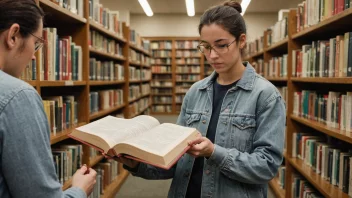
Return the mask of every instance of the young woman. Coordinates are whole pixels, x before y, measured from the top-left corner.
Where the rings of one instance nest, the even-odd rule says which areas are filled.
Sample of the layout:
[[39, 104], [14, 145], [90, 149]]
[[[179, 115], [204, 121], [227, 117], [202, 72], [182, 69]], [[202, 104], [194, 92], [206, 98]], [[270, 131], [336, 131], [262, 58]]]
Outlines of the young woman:
[[85, 198], [92, 192], [95, 182], [96, 172], [84, 166], [75, 173], [72, 180], [72, 187], [64, 192], [62, 190], [56, 174], [50, 147], [50, 133], [46, 116], [43, 107], [41, 98], [33, 87], [18, 79], [22, 71], [31, 60], [35, 52], [46, 42], [42, 39], [43, 21], [43, 12], [36, 4], [34, 0], [0, 0], [0, 198], [12, 197], [17, 198], [28, 197], [43, 198], [56, 197]]
[[267, 183], [275, 176], [283, 158], [282, 154], [284, 145], [285, 118], [285, 107], [284, 102], [278, 90], [269, 82], [257, 74], [252, 66], [247, 62], [242, 62], [241, 55], [246, 44], [246, 25], [241, 14], [241, 5], [236, 2], [230, 1], [206, 11], [200, 19], [199, 30], [201, 41], [198, 48], [206, 57], [208, 61], [214, 69], [213, 73], [208, 77], [194, 84], [185, 96], [177, 124], [197, 128], [201, 135], [197, 140], [190, 142], [191, 148], [178, 162], [172, 169], [166, 171], [152, 166], [121, 158], [119, 159], [133, 175], [149, 179], [163, 179], [174, 178], [169, 193], [169, 197], [188, 197], [192, 198], [199, 197], [231, 197], [258, 198], [267, 196]]

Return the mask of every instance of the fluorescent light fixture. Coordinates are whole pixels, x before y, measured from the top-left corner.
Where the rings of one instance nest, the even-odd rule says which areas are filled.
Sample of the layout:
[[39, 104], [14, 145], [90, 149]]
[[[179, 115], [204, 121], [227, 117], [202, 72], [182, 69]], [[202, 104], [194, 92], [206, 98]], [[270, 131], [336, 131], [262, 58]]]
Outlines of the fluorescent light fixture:
[[153, 17], [153, 12], [147, 0], [138, 0], [143, 9], [147, 16], [151, 17], [152, 15]]
[[195, 16], [195, 13], [194, 0], [185, 0], [186, 4], [187, 12], [188, 16], [192, 17]]
[[245, 13], [245, 12], [249, 5], [251, 1], [252, 0], [242, 0], [241, 3], [242, 11], [241, 15], [243, 16]]

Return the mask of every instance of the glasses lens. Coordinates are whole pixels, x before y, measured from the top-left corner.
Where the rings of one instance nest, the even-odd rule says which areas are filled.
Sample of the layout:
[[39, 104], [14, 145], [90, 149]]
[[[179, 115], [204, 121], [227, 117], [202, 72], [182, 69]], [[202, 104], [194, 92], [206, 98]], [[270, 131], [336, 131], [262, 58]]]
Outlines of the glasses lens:
[[228, 47], [226, 46], [214, 46], [215, 51], [221, 54], [229, 52], [228, 51]]
[[35, 51], [38, 51], [43, 45], [43, 43], [39, 43], [39, 42], [35, 44]]

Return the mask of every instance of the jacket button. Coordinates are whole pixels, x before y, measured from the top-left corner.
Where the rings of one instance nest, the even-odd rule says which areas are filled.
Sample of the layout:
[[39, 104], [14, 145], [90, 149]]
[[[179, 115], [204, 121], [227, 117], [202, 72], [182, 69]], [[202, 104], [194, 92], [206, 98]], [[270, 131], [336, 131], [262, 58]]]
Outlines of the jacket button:
[[206, 109], [206, 112], [209, 112], [209, 109]]
[[206, 122], [206, 120], [203, 120], [202, 123], [205, 124]]
[[224, 125], [227, 125], [227, 122], [223, 122]]
[[206, 174], [210, 174], [210, 170], [206, 170], [205, 172]]

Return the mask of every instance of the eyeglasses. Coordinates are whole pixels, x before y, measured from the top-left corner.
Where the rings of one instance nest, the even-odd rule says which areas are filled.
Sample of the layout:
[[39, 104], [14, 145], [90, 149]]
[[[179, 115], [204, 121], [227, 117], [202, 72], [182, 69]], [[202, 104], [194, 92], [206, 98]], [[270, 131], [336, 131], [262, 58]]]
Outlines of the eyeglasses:
[[38, 37], [31, 33], [28, 33], [31, 35], [38, 39], [38, 40], [35, 44], [35, 52], [37, 52], [41, 47], [42, 49], [43, 45], [47, 42], [42, 38]]
[[212, 49], [218, 54], [223, 54], [228, 52], [229, 50], [229, 46], [235, 42], [236, 40], [235, 38], [235, 40], [228, 44], [223, 44], [219, 45], [217, 44], [213, 46], [212, 46], [208, 44], [203, 45], [203, 44], [198, 45], [197, 47], [200, 52], [206, 55], [210, 55], [212, 50]]

